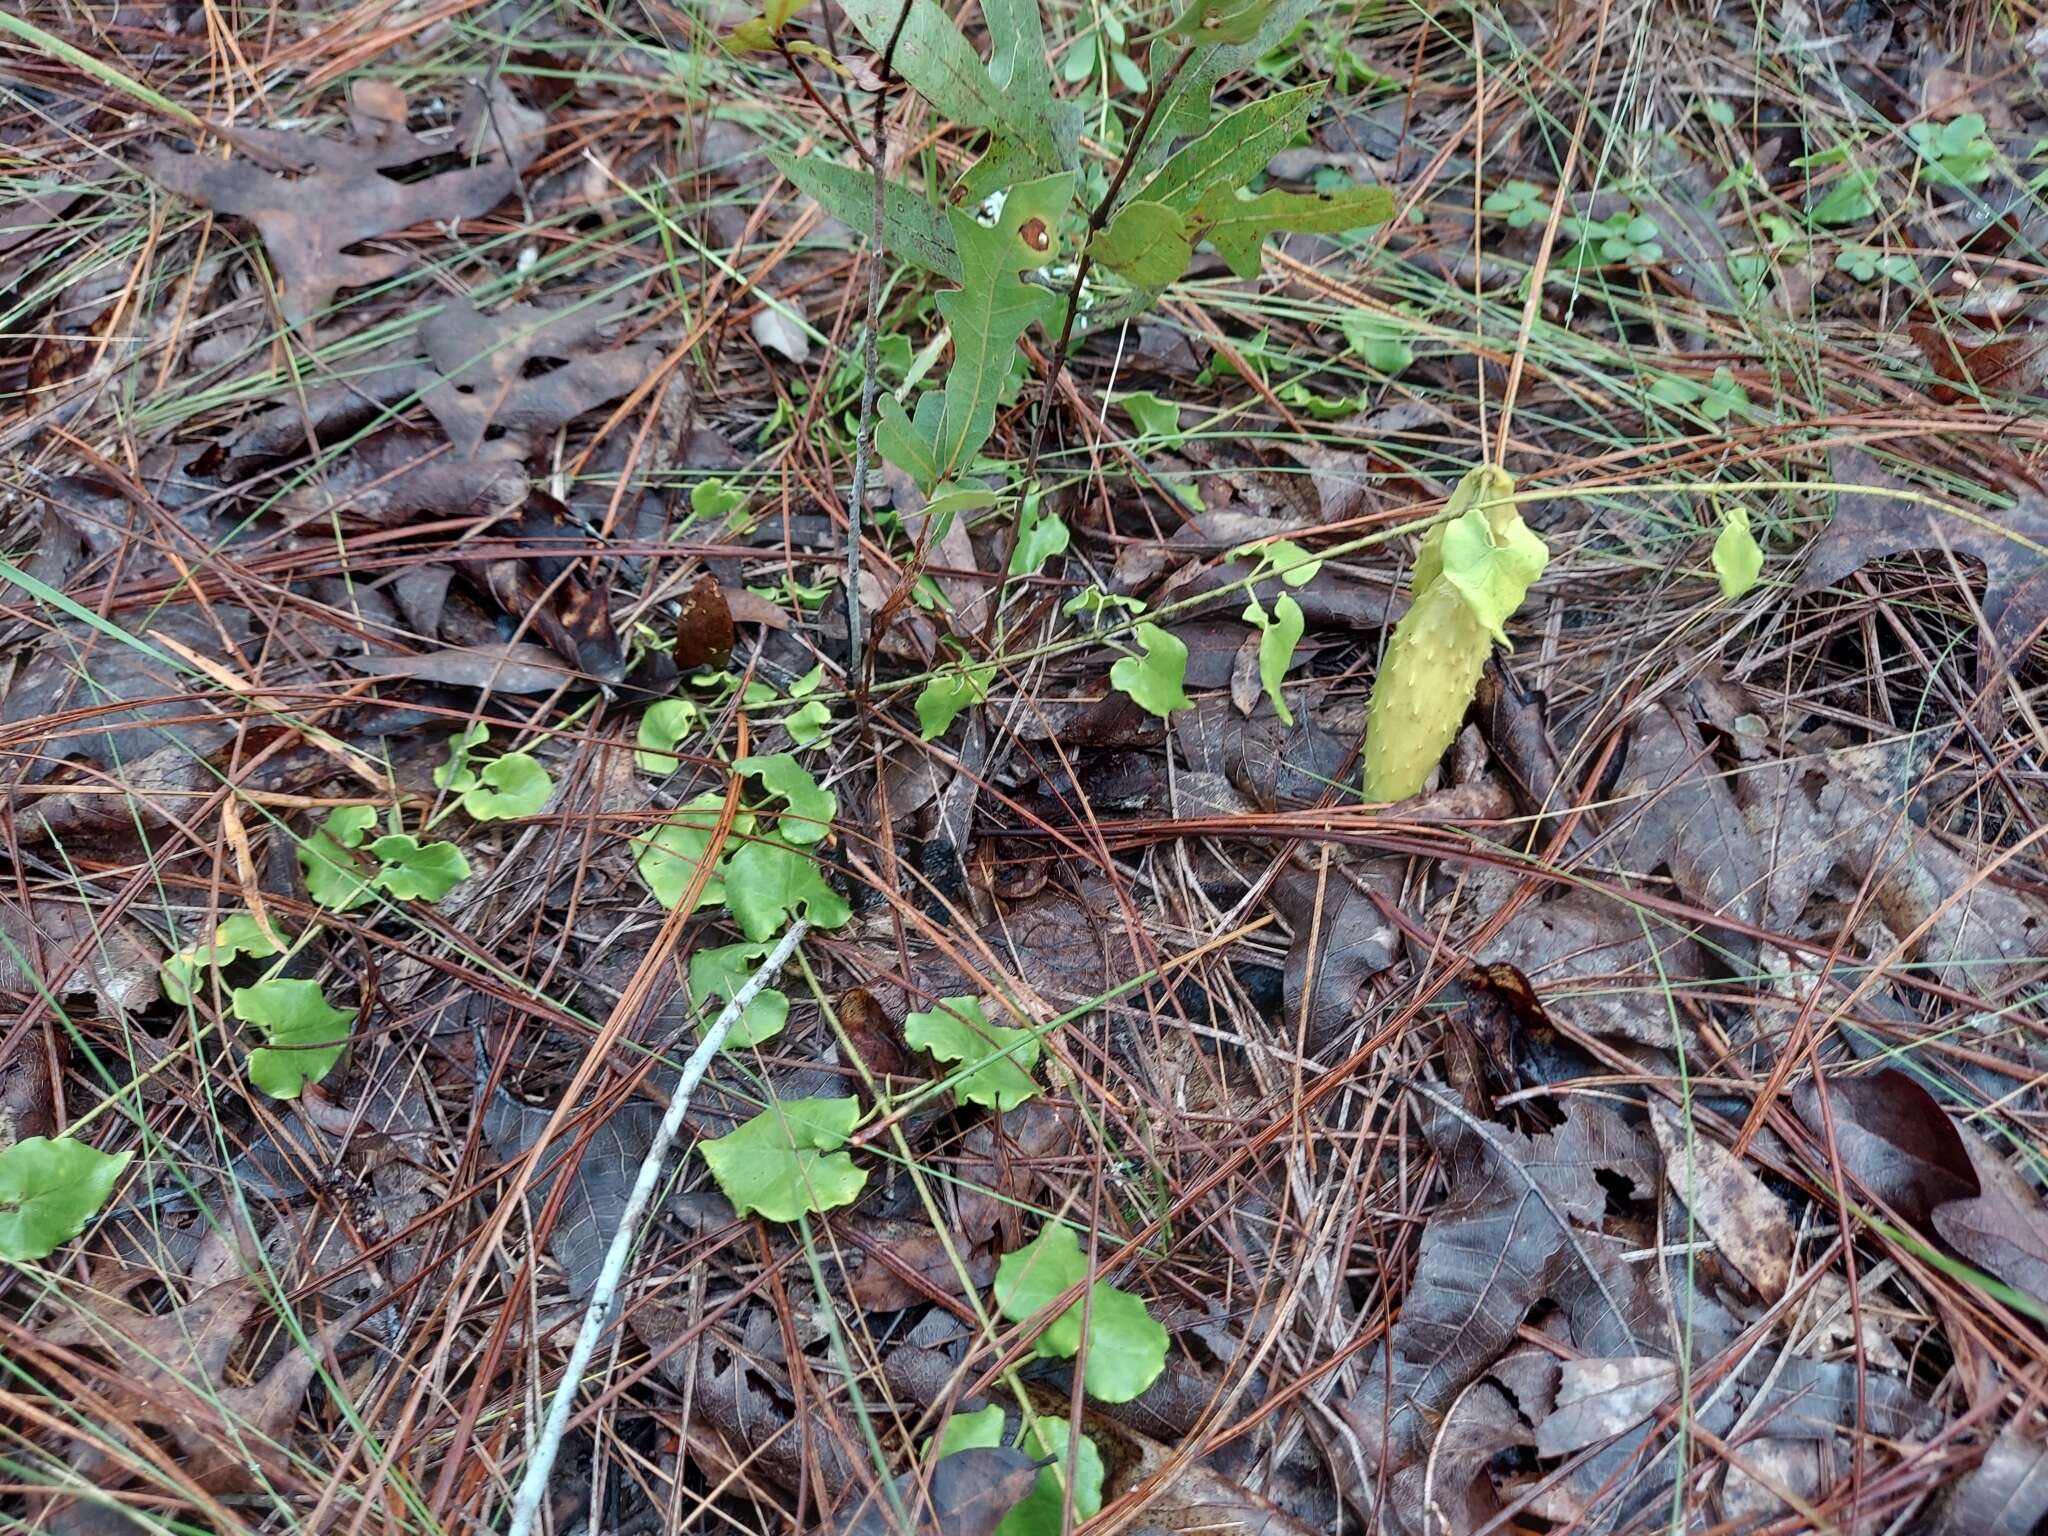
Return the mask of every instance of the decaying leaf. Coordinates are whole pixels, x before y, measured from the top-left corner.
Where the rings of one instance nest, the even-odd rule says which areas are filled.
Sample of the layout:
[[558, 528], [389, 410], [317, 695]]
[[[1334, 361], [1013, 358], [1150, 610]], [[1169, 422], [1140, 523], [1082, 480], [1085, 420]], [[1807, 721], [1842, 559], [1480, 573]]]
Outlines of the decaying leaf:
[[1279, 1025], [1290, 1037], [1298, 1028], [1305, 1031], [1307, 1052], [1316, 1053], [1359, 1015], [1371, 980], [1400, 957], [1400, 930], [1377, 908], [1372, 895], [1391, 898], [1398, 894], [1402, 870], [1395, 860], [1364, 864], [1331, 864], [1321, 883], [1323, 900], [1317, 908], [1318, 876], [1314, 869], [1289, 868], [1273, 883], [1273, 903], [1287, 919], [1294, 936], [1284, 971], [1284, 1013]]
[[1934, 1229], [1967, 1260], [2048, 1305], [2048, 1211], [2039, 1192], [1981, 1136], [1962, 1130], [1961, 1137], [1980, 1186], [1980, 1194], [1935, 1205], [1931, 1217]]
[[[587, 1295], [594, 1286], [638, 1170], [660, 1119], [660, 1110], [647, 1100], [633, 1099], [615, 1107], [582, 1139], [571, 1124], [543, 1154], [542, 1171], [527, 1186], [527, 1207], [537, 1216], [547, 1205], [561, 1167], [569, 1166], [568, 1185], [549, 1235], [549, 1250], [561, 1265], [573, 1295]], [[498, 1159], [508, 1162], [530, 1148], [552, 1118], [551, 1106], [523, 1104], [500, 1088], [487, 1100], [483, 1132]]]
[[1536, 1428], [1536, 1450], [1542, 1456], [1559, 1456], [1610, 1439], [1638, 1423], [1671, 1398], [1679, 1380], [1675, 1361], [1655, 1356], [1612, 1359], [1580, 1359], [1561, 1362], [1554, 1409]]
[[[274, 129], [212, 129], [243, 154], [230, 160], [159, 150], [149, 164], [160, 184], [219, 213], [246, 218], [257, 226], [278, 273], [284, 317], [295, 327], [306, 327], [339, 290], [385, 282], [406, 270], [414, 260], [408, 252], [353, 253], [351, 247], [415, 224], [481, 216], [516, 189], [519, 175], [540, 151], [546, 121], [497, 87], [488, 95], [472, 92], [450, 138], [429, 142], [407, 129], [405, 100], [388, 82], [362, 78], [353, 87], [349, 111], [352, 143]], [[456, 168], [406, 181], [387, 174], [450, 154], [462, 160]]]
[[1783, 1297], [1790, 1278], [1797, 1235], [1784, 1202], [1726, 1148], [1695, 1128], [1690, 1133], [1678, 1110], [1653, 1099], [1650, 1112], [1651, 1126], [1664, 1157], [1667, 1182], [1724, 1256], [1747, 1279], [1767, 1304]]
[[871, 1500], [832, 1529], [840, 1536], [990, 1536], [1006, 1515], [1031, 1491], [1039, 1473], [1036, 1459], [1013, 1447], [975, 1447], [939, 1457], [928, 1470], [905, 1472], [894, 1481], [898, 1503], [911, 1515], [913, 1524], [906, 1528], [896, 1518], [887, 1500]]
[[1928, 1229], [1935, 1208], [1979, 1195], [1978, 1177], [1959, 1132], [1928, 1091], [1903, 1071], [1887, 1069], [1868, 1076], [1833, 1074], [1823, 1090], [1810, 1081], [1799, 1085], [1793, 1104], [1809, 1131], [1825, 1148], [1829, 1124], [1845, 1173], [1897, 1215], [1918, 1228]]
[[2026, 1439], [2017, 1429], [2007, 1429], [1993, 1441], [1984, 1458], [1945, 1503], [1938, 1521], [1929, 1536], [2036, 1536], [2048, 1514], [2048, 1446]]

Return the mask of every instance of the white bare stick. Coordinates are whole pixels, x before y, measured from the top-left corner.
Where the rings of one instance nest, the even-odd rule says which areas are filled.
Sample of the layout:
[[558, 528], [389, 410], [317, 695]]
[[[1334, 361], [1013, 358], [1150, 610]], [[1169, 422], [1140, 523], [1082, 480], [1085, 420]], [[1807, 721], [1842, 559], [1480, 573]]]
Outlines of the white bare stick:
[[514, 1504], [507, 1536], [530, 1536], [583, 1376], [593, 1356], [621, 1282], [641, 1218], [658, 1183], [667, 1152], [678, 1135], [695, 1090], [734, 1023], [764, 986], [774, 979], [807, 932], [809, 921], [797, 918], [755, 972], [719, 1014], [687, 1062], [619, 1220], [567, 1366], [528, 1462]]

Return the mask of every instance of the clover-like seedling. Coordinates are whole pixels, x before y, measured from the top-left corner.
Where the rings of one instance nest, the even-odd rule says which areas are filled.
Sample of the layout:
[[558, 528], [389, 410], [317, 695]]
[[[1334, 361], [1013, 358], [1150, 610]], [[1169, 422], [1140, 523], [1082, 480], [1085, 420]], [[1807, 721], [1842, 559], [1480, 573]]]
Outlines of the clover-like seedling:
[[964, 710], [987, 699], [996, 671], [994, 663], [973, 665], [961, 660], [937, 672], [924, 685], [915, 702], [921, 738], [930, 741], [944, 734]]
[[1550, 201], [1538, 186], [1525, 180], [1511, 180], [1504, 186], [1487, 196], [1481, 205], [1485, 212], [1503, 216], [1510, 227], [1520, 229], [1547, 217]]
[[[737, 996], [772, 947], [769, 943], [740, 943], [696, 951], [690, 958], [689, 985], [692, 1001], [708, 1015], [714, 1011], [713, 1004], [726, 1002]], [[778, 989], [764, 986], [758, 990], [727, 1032], [725, 1049], [740, 1049], [757, 1045], [779, 1034], [785, 1026], [790, 1006], [787, 996]]]
[[1925, 173], [1929, 181], [1952, 187], [1965, 187], [1978, 184], [1991, 177], [1996, 148], [1986, 133], [1986, 121], [1982, 114], [1970, 113], [1944, 123], [1920, 122], [1908, 128], [1909, 140], [1925, 162]]
[[1839, 250], [1834, 263], [1835, 269], [1849, 275], [1859, 282], [1869, 283], [1881, 274], [1889, 280], [1903, 285], [1913, 283], [1918, 278], [1918, 269], [1912, 258], [1901, 253], [1886, 253], [1866, 246], [1848, 245]]
[[1412, 328], [1399, 317], [1382, 315], [1363, 310], [1352, 310], [1342, 317], [1339, 322], [1350, 350], [1359, 357], [1375, 372], [1390, 378], [1397, 376], [1414, 363], [1415, 354], [1411, 342]]

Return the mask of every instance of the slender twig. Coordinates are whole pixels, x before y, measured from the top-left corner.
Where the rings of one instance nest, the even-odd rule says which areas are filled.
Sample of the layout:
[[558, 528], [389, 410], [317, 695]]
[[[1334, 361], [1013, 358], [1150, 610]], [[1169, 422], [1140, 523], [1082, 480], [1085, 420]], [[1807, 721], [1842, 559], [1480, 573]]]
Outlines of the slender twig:
[[866, 676], [859, 590], [864, 505], [872, 456], [879, 374], [879, 316], [884, 256], [885, 179], [887, 154], [886, 98], [893, 75], [893, 58], [911, 10], [910, 0], [903, 0], [879, 62], [879, 79], [874, 98], [870, 146], [862, 147], [856, 138], [855, 146], [864, 156], [871, 172], [873, 192], [863, 354], [862, 400], [856, 440], [856, 453], [847, 519], [846, 609], [848, 622], [848, 681], [853, 690], [864, 697]]
[[530, 1536], [584, 1375], [609, 1318], [642, 1216], [660, 1179], [666, 1155], [678, 1135], [696, 1089], [731, 1028], [762, 988], [774, 979], [807, 932], [809, 921], [796, 919], [754, 973], [723, 1008], [685, 1064], [667, 1110], [642, 1163], [607, 1252], [578, 1335], [541, 1432], [537, 1438], [515, 1499], [507, 1536]]
[[1034, 481], [1044, 434], [1052, 409], [1054, 394], [1064, 367], [1086, 279], [1093, 266], [1089, 246], [1106, 225], [1124, 185], [1135, 166], [1158, 113], [1197, 47], [1192, 41], [1183, 46], [1151, 94], [1104, 196], [1091, 213], [1068, 292], [1061, 332], [1050, 357], [1024, 476], [1026, 488]]

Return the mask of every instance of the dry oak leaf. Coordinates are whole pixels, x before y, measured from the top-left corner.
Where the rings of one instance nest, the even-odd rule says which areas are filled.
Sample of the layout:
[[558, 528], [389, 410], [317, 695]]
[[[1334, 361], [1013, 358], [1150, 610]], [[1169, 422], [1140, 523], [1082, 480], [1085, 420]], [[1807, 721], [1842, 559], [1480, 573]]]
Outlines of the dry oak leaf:
[[[218, 213], [245, 218], [258, 228], [280, 279], [282, 311], [289, 324], [302, 330], [343, 289], [389, 281], [407, 269], [415, 259], [406, 251], [353, 254], [350, 247], [417, 224], [480, 217], [517, 188], [519, 175], [538, 156], [547, 120], [495, 86], [488, 95], [472, 90], [451, 136], [429, 142], [407, 129], [404, 97], [387, 83], [365, 80], [353, 87], [348, 111], [352, 142], [272, 129], [210, 129], [241, 153], [230, 159], [160, 150], [152, 156], [148, 171], [161, 185]], [[385, 174], [447, 157], [461, 162], [453, 168], [404, 182]], [[271, 171], [255, 163], [258, 158], [284, 169]]]

